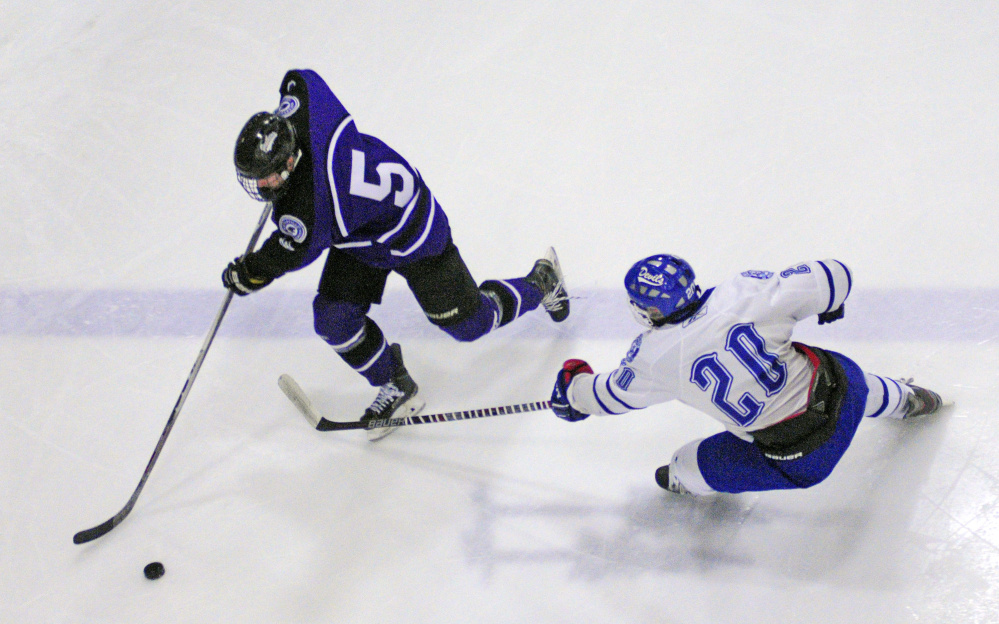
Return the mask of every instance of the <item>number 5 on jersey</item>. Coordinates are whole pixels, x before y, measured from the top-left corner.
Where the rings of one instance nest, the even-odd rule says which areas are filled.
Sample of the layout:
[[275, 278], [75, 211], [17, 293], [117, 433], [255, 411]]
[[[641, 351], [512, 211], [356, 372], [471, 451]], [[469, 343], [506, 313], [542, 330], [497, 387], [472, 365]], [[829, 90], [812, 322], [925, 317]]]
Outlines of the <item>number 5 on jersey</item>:
[[352, 158], [350, 192], [353, 195], [370, 199], [380, 202], [388, 196], [392, 188], [392, 175], [397, 175], [402, 181], [402, 189], [396, 192], [393, 200], [395, 205], [399, 207], [405, 207], [414, 193], [415, 183], [413, 175], [401, 163], [385, 162], [379, 164], [374, 168], [379, 177], [379, 184], [370, 183], [365, 180], [366, 158], [365, 154], [358, 150], [352, 150]]

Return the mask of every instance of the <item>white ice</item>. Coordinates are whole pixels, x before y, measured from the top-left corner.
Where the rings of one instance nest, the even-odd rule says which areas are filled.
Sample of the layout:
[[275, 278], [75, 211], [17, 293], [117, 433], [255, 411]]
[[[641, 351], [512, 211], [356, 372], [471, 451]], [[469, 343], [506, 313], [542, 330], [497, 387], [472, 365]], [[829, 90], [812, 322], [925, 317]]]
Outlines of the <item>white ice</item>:
[[[0, 130], [2, 155], [0, 277], [0, 621], [23, 624], [66, 622], [437, 623], [999, 622], [999, 420], [996, 416], [999, 322], [999, 176], [999, 6], [989, 2], [546, 2], [514, 0], [475, 2], [76, 2], [6, 0], [0, 10]], [[799, 260], [837, 257], [853, 267], [857, 287], [844, 320], [830, 327], [802, 326], [803, 338], [846, 353], [872, 373], [914, 378], [956, 402], [948, 412], [919, 423], [866, 422], [833, 476], [811, 490], [686, 499], [666, 494], [651, 475], [683, 443], [718, 431], [714, 421], [676, 404], [569, 425], [548, 412], [409, 427], [373, 445], [360, 432], [320, 433], [310, 428], [276, 387], [278, 374], [291, 373], [330, 417], [354, 420], [374, 394], [309, 328], [318, 262], [253, 297], [235, 299], [139, 501], [124, 523], [91, 544], [73, 545], [73, 534], [108, 519], [127, 502], [167, 421], [223, 295], [218, 274], [246, 245], [260, 209], [237, 185], [230, 160], [236, 132], [253, 112], [276, 108], [279, 81], [288, 68], [317, 69], [352, 113], [360, 130], [383, 138], [418, 167], [451, 219], [455, 238], [477, 279], [521, 276], [548, 245], [556, 246], [575, 295], [573, 317], [556, 327], [539, 312], [474, 344], [458, 344], [429, 327], [396, 276], [377, 315], [400, 342], [432, 413], [545, 399], [562, 359], [582, 356], [600, 370], [616, 366], [631, 338], [619, 328], [626, 306], [604, 305], [633, 260], [665, 250], [690, 259], [705, 286], [746, 268], [779, 269]], [[162, 580], [146, 581], [141, 567], [157, 559], [167, 566]], [[155, 329], [165, 317], [184, 325], [174, 332]], [[160, 300], [153, 315], [131, 299]]]

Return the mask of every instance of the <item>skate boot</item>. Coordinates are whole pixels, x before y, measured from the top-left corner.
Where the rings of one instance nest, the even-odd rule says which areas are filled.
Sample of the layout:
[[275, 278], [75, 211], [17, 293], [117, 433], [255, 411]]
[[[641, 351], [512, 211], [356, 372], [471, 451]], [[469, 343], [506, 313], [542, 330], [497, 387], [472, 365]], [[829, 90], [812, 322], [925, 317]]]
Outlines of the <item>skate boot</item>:
[[912, 378], [901, 380], [913, 392], [906, 398], [905, 413], [903, 419], [917, 418], [929, 415], [938, 411], [944, 404], [939, 394], [911, 383]]
[[[400, 344], [392, 344], [390, 348], [398, 365], [391, 380], [379, 388], [379, 392], [373, 403], [366, 409], [361, 421], [380, 420], [413, 416], [423, 409], [425, 402], [418, 394], [418, 387], [408, 373], [403, 363]], [[369, 441], [376, 441], [395, 431], [399, 427], [380, 427], [366, 430]]]
[[678, 479], [671, 475], [669, 465], [665, 465], [657, 469], [655, 473], [655, 479], [657, 484], [662, 488], [669, 491], [680, 494], [690, 494], [690, 492], [680, 483]]
[[539, 289], [543, 295], [541, 303], [554, 322], [562, 322], [568, 317], [570, 309], [569, 300], [564, 284], [564, 277], [554, 248], [549, 248], [543, 258], [536, 261], [535, 265], [525, 279]]

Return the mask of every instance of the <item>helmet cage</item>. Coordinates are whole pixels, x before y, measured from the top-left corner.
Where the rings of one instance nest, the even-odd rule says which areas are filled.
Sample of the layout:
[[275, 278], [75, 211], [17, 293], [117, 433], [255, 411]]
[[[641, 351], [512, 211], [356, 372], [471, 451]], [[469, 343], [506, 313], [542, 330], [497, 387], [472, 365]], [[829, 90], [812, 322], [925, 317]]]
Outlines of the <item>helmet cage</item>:
[[287, 160], [282, 168], [269, 176], [257, 177], [247, 175], [237, 169], [237, 179], [246, 192], [253, 198], [259, 201], [273, 201], [280, 197], [286, 189], [286, 182], [296, 167], [302, 155], [301, 149], [297, 151]]
[[657, 308], [653, 307], [644, 308], [637, 302], [633, 299], [629, 298], [630, 308], [635, 320], [640, 324], [652, 328], [658, 327], [665, 323], [666, 319]]

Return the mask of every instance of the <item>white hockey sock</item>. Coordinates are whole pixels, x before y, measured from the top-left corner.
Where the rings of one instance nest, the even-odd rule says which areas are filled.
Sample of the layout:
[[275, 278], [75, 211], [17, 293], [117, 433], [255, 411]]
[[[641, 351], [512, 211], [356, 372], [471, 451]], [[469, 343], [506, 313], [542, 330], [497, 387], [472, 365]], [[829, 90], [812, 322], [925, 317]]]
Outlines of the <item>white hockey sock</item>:
[[869, 389], [864, 415], [868, 417], [877, 418], [884, 417], [898, 419], [902, 419], [905, 414], [906, 399], [911, 390], [903, 384], [892, 379], [868, 373], [864, 375]]

